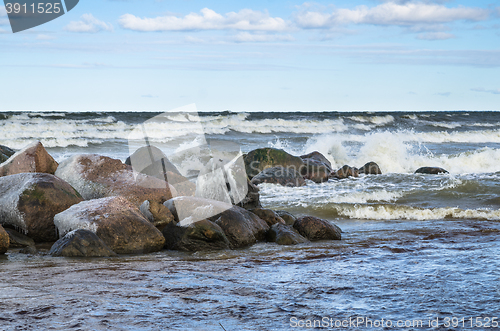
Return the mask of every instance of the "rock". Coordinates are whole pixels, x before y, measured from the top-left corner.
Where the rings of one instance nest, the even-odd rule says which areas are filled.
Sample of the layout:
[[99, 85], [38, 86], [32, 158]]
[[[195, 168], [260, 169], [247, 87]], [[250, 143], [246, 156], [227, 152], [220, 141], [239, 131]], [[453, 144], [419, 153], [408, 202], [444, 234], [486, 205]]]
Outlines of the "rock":
[[5, 176], [22, 173], [45, 173], [54, 174], [58, 166], [58, 164], [47, 152], [40, 142], [36, 142], [27, 146], [14, 154], [5, 162], [0, 165], [0, 176]]
[[218, 201], [194, 197], [177, 197], [164, 203], [170, 210], [180, 225], [187, 225], [204, 219], [208, 219], [220, 226], [223, 230], [230, 243], [230, 248], [235, 248], [247, 246], [259, 241], [264, 240], [269, 227], [264, 221], [254, 214], [240, 207]]
[[332, 169], [324, 163], [315, 159], [303, 159], [305, 165], [301, 169], [301, 175], [306, 179], [312, 180], [316, 183], [320, 183], [328, 181], [330, 173], [332, 172]]
[[0, 254], [3, 254], [8, 250], [10, 246], [10, 242], [9, 235], [4, 228], [0, 225]]
[[285, 221], [272, 210], [268, 209], [267, 209], [258, 208], [250, 210], [250, 211], [266, 222], [270, 227], [277, 223], [280, 223], [285, 224]]
[[322, 163], [329, 168], [332, 169], [332, 167], [331, 163], [324, 155], [317, 151], [315, 151], [308, 154], [300, 156], [300, 157], [305, 163], [305, 160], [314, 160]]
[[69, 184], [63, 180], [52, 175], [43, 173], [23, 173], [2, 177], [0, 177], [0, 222], [5, 225], [8, 225], [25, 234], [36, 242], [40, 242], [57, 241], [57, 235], [53, 220], [55, 215], [65, 210], [71, 206], [83, 200], [77, 191]]
[[119, 254], [130, 254], [155, 252], [161, 250], [165, 244], [165, 239], [159, 230], [141, 214], [140, 210], [134, 205], [123, 197], [109, 197], [93, 200], [85, 201], [73, 206], [65, 211], [54, 216], [54, 222], [61, 237], [72, 231], [78, 229], [83, 229], [90, 230], [103, 240], [110, 249]]
[[266, 183], [279, 184], [283, 186], [294, 187], [298, 187], [306, 185], [304, 178], [297, 172], [291, 168], [289, 169], [285, 168], [281, 166], [277, 166], [272, 168], [268, 168], [264, 170], [257, 175], [252, 178], [251, 184], [258, 185], [262, 183]]
[[268, 242], [275, 242], [280, 245], [296, 245], [296, 244], [308, 242], [308, 240], [298, 233], [291, 227], [281, 223], [277, 223], [272, 226], [268, 232], [267, 237]]
[[170, 249], [186, 251], [197, 251], [216, 250], [229, 249], [230, 244], [222, 228], [209, 220], [201, 220], [184, 226], [182, 226], [173, 222], [168, 224], [163, 230], [162, 232], [166, 240], [165, 244], [165, 248]]
[[301, 235], [312, 241], [321, 240], [341, 240], [341, 229], [335, 225], [325, 220], [310, 216], [306, 216], [297, 219], [293, 226]]
[[243, 208], [248, 210], [256, 208], [261, 208], [259, 188], [255, 185], [247, 178], [247, 184], [248, 190], [247, 194], [244, 199], [237, 204], [236, 205]]
[[279, 211], [275, 211], [278, 216], [282, 218], [285, 222], [286, 226], [287, 225], [293, 226], [296, 220], [296, 217], [290, 213], [286, 212], [287, 211], [277, 210]]
[[15, 154], [15, 151], [6, 146], [0, 145], [0, 164], [8, 160], [11, 156]]
[[160, 231], [168, 224], [172, 222], [175, 222], [174, 217], [168, 208], [158, 202], [146, 200], [141, 204], [140, 209], [141, 213]]
[[196, 185], [190, 181], [179, 172], [175, 165], [171, 163], [161, 150], [153, 146], [145, 146], [140, 148], [127, 158], [125, 162], [126, 165], [130, 165], [135, 171], [167, 182], [174, 187], [179, 195], [184, 196], [190, 196], [194, 195], [196, 189]]
[[10, 247], [13, 248], [20, 248], [24, 247], [35, 246], [35, 243], [33, 239], [18, 232], [14, 230], [9, 228], [5, 228], [5, 230], [8, 234], [10, 239]]
[[78, 229], [70, 232], [56, 242], [50, 249], [49, 254], [56, 257], [60, 256], [69, 257], [110, 257], [118, 255], [110, 249], [96, 234], [88, 230]]
[[330, 175], [331, 178], [342, 179], [344, 179], [350, 177], [359, 177], [359, 172], [357, 168], [351, 167], [347, 165], [344, 165], [344, 166], [335, 172]]
[[38, 251], [36, 247], [34, 246], [27, 246], [18, 251], [22, 254], [34, 255], [38, 254]]
[[173, 197], [171, 193], [175, 194], [175, 189], [164, 181], [153, 177], [138, 173], [133, 171], [131, 166], [124, 164], [119, 160], [94, 154], [86, 154], [82, 155], [76, 155], [62, 162], [56, 172], [56, 176], [60, 177], [70, 183], [87, 200], [115, 196], [122, 196], [138, 207], [146, 200], [154, 201], [161, 203]]
[[247, 154], [244, 159], [247, 174], [250, 180], [265, 169], [280, 166], [299, 173], [304, 163], [301, 158], [289, 154], [283, 150], [271, 148], [262, 148], [251, 151]]
[[377, 175], [382, 174], [382, 173], [378, 165], [374, 162], [367, 162], [363, 167], [359, 168], [359, 173], [362, 174], [368, 174]]
[[448, 171], [442, 168], [436, 167], [421, 167], [415, 171], [415, 174], [435, 174], [448, 173]]

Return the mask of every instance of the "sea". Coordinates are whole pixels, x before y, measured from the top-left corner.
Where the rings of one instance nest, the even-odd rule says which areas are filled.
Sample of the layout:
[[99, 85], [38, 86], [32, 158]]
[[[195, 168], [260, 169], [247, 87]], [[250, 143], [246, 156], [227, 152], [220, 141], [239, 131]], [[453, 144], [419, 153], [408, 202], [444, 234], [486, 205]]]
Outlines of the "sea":
[[[149, 144], [159, 147], [187, 178], [193, 181], [210, 158], [236, 150], [245, 153], [261, 147], [279, 148], [298, 156], [315, 151], [321, 152], [336, 170], [346, 164], [357, 168], [372, 160], [379, 165], [383, 175], [366, 175], [318, 184], [308, 180], [304, 187], [287, 187], [271, 184], [260, 185], [260, 199], [265, 208], [287, 211], [297, 216], [311, 215], [333, 222], [342, 229], [342, 240], [313, 242], [294, 246], [280, 246], [273, 243], [259, 243], [243, 249], [194, 253], [163, 251], [151, 254], [92, 259], [53, 258], [47, 255], [48, 247], [40, 246], [38, 254], [23, 254], [19, 249], [10, 251], [0, 259], [0, 330], [301, 330], [491, 330], [500, 326], [500, 112], [470, 111], [324, 112], [105, 112], [0, 112], [0, 144], [17, 150], [35, 141], [41, 141], [58, 163], [75, 154], [95, 153], [123, 160], [139, 147]], [[415, 174], [415, 170], [423, 166], [440, 167], [449, 172], [436, 175]]]

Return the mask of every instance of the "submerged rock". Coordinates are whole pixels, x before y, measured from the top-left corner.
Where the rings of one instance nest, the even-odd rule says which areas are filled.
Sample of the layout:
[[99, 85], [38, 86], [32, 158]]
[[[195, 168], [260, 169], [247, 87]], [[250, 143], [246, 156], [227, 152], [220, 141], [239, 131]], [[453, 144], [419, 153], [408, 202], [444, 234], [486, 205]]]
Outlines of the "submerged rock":
[[110, 257], [118, 255], [110, 249], [96, 234], [88, 230], [78, 229], [70, 232], [56, 242], [50, 249], [49, 254], [56, 257], [60, 256], [69, 257]]
[[50, 174], [40, 173], [23, 173], [9, 176], [0, 177], [0, 222], [17, 229], [31, 238], [36, 242], [44, 242], [57, 240], [57, 236], [53, 220], [55, 215], [65, 210], [71, 206], [83, 200], [77, 191], [69, 184], [63, 180]]
[[282, 218], [285, 222], [286, 225], [294, 226], [293, 225], [296, 220], [296, 217], [290, 213], [285, 211], [279, 210], [277, 211], [275, 211], [278, 216]]
[[1, 225], [0, 226], [0, 254], [3, 254], [9, 249], [10, 243], [9, 235]]
[[297, 219], [293, 226], [301, 235], [305, 237], [311, 241], [324, 240], [341, 240], [341, 229], [337, 226], [330, 222], [325, 220], [310, 216], [300, 217], [302, 218]]
[[272, 168], [268, 168], [264, 170], [257, 175], [253, 177], [251, 181], [253, 185], [258, 185], [262, 183], [267, 183], [278, 184], [283, 186], [294, 187], [298, 187], [306, 185], [305, 181], [301, 174], [293, 169], [289, 169], [281, 166], [277, 166]]
[[78, 229], [83, 229], [90, 230], [103, 240], [110, 249], [119, 254], [131, 254], [155, 252], [161, 250], [165, 242], [165, 239], [160, 231], [142, 215], [138, 208], [123, 197], [109, 197], [93, 200], [85, 201], [73, 206], [65, 211], [56, 215], [53, 219], [61, 237], [72, 231]]
[[298, 233], [291, 227], [281, 223], [277, 223], [272, 226], [268, 232], [267, 237], [268, 242], [275, 242], [280, 245], [296, 245], [296, 244], [308, 242], [308, 240]]
[[8, 234], [10, 239], [10, 247], [13, 248], [20, 248], [24, 247], [35, 246], [35, 241], [31, 238], [20, 233], [14, 230], [9, 228], [5, 228], [5, 230]]
[[382, 174], [382, 173], [378, 165], [374, 162], [367, 162], [363, 167], [359, 168], [359, 173], [362, 174], [370, 174], [375, 175]]
[[178, 223], [170, 223], [164, 228], [162, 232], [166, 240], [165, 243], [165, 248], [169, 249], [187, 251], [197, 251], [216, 250], [229, 249], [230, 244], [222, 228], [210, 220], [202, 220], [189, 224], [183, 226]]
[[359, 173], [358, 169], [355, 168], [347, 165], [344, 165], [343, 167], [339, 169], [335, 172], [330, 175], [331, 178], [342, 179], [344, 179], [350, 177], [359, 177]]
[[154, 201], [161, 203], [171, 198], [175, 193], [175, 189], [165, 181], [133, 171], [132, 167], [123, 163], [119, 160], [94, 154], [86, 154], [82, 155], [76, 155], [62, 162], [56, 172], [56, 176], [65, 180], [78, 190], [83, 197], [87, 200], [115, 196], [122, 196], [138, 207], [146, 200]]
[[22, 173], [45, 173], [54, 174], [58, 166], [58, 164], [48, 153], [40, 142], [35, 142], [25, 147], [11, 156], [8, 160], [0, 165], [0, 176], [5, 176]]
[[277, 215], [277, 213], [272, 210], [268, 209], [257, 208], [250, 210], [250, 211], [266, 222], [270, 227], [277, 223], [280, 223], [285, 224], [285, 222], [281, 217]]
[[329, 176], [332, 171], [331, 164], [321, 153], [316, 151], [311, 153], [300, 156], [304, 163], [304, 165], [301, 169], [300, 174], [306, 179], [312, 180], [316, 183], [320, 183], [328, 181]]
[[0, 145], [0, 164], [8, 160], [11, 156], [15, 154], [15, 151], [12, 149], [6, 146]]
[[265, 169], [280, 166], [299, 173], [304, 164], [301, 158], [296, 156], [291, 155], [283, 150], [271, 148], [262, 148], [251, 151], [247, 154], [244, 159], [247, 174], [250, 180]]
[[448, 173], [448, 171], [442, 168], [436, 167], [421, 167], [415, 171], [415, 174], [435, 174]]

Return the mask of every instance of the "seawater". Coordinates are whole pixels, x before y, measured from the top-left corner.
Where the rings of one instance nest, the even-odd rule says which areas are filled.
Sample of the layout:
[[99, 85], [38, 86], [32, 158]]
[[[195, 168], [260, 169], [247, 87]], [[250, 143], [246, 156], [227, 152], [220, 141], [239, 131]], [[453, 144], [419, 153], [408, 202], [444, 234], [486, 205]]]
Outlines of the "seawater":
[[[500, 317], [500, 270], [498, 261], [500, 221], [500, 112], [381, 112], [253, 113], [210, 112], [198, 114], [169, 113], [170, 124], [148, 123], [147, 133], [152, 143], [162, 148], [186, 175], [195, 176], [209, 155], [185, 154], [189, 147], [198, 145], [201, 140], [237, 143], [244, 153], [258, 147], [277, 147], [297, 155], [319, 150], [338, 168], [346, 164], [358, 167], [369, 161], [377, 161], [384, 174], [317, 184], [310, 182], [303, 188], [288, 188], [267, 184], [261, 186], [261, 199], [264, 207], [286, 210], [297, 215], [314, 215], [334, 222], [343, 229], [343, 241], [319, 242], [287, 247], [266, 243], [235, 251], [187, 253], [165, 251], [143, 256], [124, 256], [108, 259], [68, 259], [26, 255], [14, 249], [0, 259], [1, 306], [0, 329], [81, 330], [292, 330], [293, 321], [342, 320], [356, 318], [392, 321], [421, 320], [424, 324], [401, 329], [410, 330], [434, 329], [428, 322], [437, 318], [441, 329], [458, 329], [444, 324], [452, 319], [489, 318]], [[0, 144], [18, 149], [38, 139], [59, 162], [76, 153], [97, 153], [124, 160], [142, 141], [130, 136], [135, 128], [160, 113], [101, 112], [97, 113], [37, 112], [2, 112], [0, 116]], [[421, 166], [439, 166], [450, 172], [434, 176], [418, 175], [413, 172]], [[364, 324], [340, 328], [345, 330], [384, 329]]]

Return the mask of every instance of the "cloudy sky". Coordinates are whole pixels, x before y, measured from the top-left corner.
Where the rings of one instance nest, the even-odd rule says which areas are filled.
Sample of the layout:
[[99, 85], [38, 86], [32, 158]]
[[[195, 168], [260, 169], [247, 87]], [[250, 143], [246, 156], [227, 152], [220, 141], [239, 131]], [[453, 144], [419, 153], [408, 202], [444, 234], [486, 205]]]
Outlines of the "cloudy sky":
[[72, 11], [47, 24], [16, 34], [12, 34], [4, 7], [0, 7], [0, 110], [166, 110], [193, 103], [201, 110], [264, 111], [281, 110], [500, 110], [500, 1], [449, 1], [443, 0], [403, 1], [327, 1], [305, 2], [291, 0], [215, 1], [183, 0], [82, 0]]

